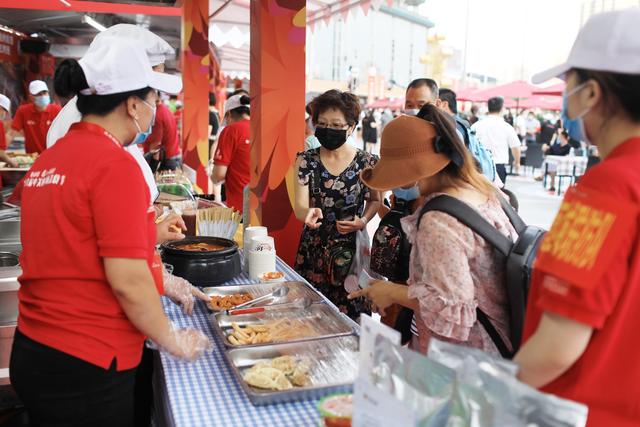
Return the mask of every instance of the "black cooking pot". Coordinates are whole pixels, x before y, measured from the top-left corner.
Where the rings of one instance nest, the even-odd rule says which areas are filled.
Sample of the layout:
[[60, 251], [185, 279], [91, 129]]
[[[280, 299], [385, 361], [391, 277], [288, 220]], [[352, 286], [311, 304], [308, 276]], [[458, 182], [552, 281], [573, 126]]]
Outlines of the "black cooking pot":
[[[241, 262], [237, 244], [231, 240], [214, 237], [200, 236], [198, 237], [191, 237], [178, 241], [167, 242], [162, 245], [162, 258], [164, 263], [173, 266], [173, 274], [183, 278], [195, 285], [203, 287], [219, 285], [236, 277], [241, 273]], [[180, 249], [180, 246], [193, 243], [207, 243], [215, 245], [224, 246], [224, 249], [213, 251], [191, 251]]]

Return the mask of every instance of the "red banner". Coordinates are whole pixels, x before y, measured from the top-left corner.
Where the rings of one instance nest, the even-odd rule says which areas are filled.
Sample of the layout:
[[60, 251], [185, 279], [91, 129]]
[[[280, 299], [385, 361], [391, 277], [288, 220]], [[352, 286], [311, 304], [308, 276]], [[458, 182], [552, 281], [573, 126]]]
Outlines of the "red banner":
[[18, 44], [20, 39], [18, 35], [15, 34], [0, 27], [0, 61], [15, 63], [18, 63], [19, 59], [18, 54]]

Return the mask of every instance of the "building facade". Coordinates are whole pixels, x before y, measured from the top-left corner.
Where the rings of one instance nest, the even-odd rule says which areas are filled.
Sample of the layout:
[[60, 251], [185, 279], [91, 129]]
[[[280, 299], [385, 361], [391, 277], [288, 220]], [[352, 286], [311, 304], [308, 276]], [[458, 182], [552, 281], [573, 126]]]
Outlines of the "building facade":
[[428, 30], [433, 27], [432, 22], [419, 14], [416, 9], [406, 6], [380, 6], [378, 10], [370, 9], [367, 15], [359, 8], [351, 9], [347, 18], [335, 16], [327, 23], [320, 19], [308, 28], [307, 39], [306, 65], [308, 81], [330, 81], [341, 87], [346, 87], [362, 94], [363, 90], [369, 93], [372, 83], [375, 87], [376, 98], [385, 96], [382, 92], [394, 92], [394, 88], [405, 87], [413, 78], [425, 75], [425, 65], [420, 61], [427, 51]]

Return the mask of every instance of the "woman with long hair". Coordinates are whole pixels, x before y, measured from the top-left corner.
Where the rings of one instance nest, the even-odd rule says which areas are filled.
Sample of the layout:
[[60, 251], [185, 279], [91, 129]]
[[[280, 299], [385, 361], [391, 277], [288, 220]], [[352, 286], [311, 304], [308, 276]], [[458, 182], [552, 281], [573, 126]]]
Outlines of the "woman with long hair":
[[[421, 207], [416, 213], [402, 220], [403, 228], [412, 244], [409, 286], [376, 280], [369, 288], [353, 293], [350, 297], [367, 296], [381, 313], [393, 303], [399, 304], [415, 310], [417, 331], [412, 347], [425, 353], [431, 336], [485, 350], [495, 354], [499, 353], [490, 337], [480, 324], [475, 309], [480, 308], [489, 318], [505, 342], [509, 344], [508, 307], [505, 288], [504, 261], [496, 253], [491, 245], [458, 220], [443, 212], [429, 211], [420, 218]], [[453, 121], [431, 104], [423, 106], [417, 117], [403, 116], [389, 123], [383, 132], [381, 147], [381, 159], [375, 167], [362, 173], [362, 180], [373, 189], [385, 190], [415, 184], [426, 203], [442, 194], [456, 198], [476, 210], [500, 232], [512, 240], [517, 235], [501, 207], [498, 191], [478, 170], [472, 157], [458, 136]]]

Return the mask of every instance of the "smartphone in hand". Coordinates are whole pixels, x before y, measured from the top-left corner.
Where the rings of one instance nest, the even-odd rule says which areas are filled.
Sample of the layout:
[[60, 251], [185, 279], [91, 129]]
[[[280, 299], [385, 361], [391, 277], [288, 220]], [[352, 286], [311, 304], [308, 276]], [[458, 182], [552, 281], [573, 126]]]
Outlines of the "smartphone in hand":
[[357, 209], [357, 205], [353, 204], [352, 205], [348, 205], [343, 207], [339, 209], [338, 218], [339, 221], [351, 221], [355, 220], [356, 213]]

